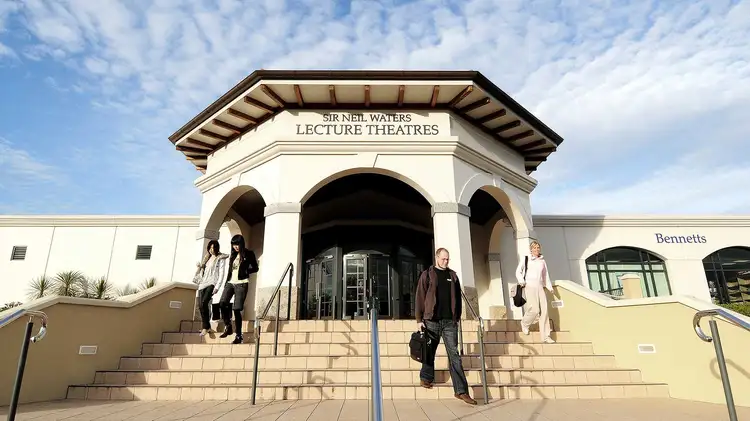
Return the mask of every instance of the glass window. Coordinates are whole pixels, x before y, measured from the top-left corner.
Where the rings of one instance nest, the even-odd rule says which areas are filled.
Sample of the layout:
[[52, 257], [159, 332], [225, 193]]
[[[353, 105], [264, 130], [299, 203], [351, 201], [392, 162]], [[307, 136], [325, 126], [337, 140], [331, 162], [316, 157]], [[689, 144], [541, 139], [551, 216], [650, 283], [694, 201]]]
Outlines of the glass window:
[[590, 289], [610, 295], [622, 296], [622, 286], [620, 278], [623, 274], [630, 273], [637, 274], [642, 281], [641, 287], [644, 297], [650, 297], [672, 295], [665, 264], [659, 257], [645, 250], [629, 247], [616, 247], [601, 251], [589, 257], [586, 261]]
[[750, 248], [742, 247], [732, 247], [719, 250], [708, 256], [703, 260], [703, 264], [710, 293], [713, 301], [720, 304], [750, 302]]

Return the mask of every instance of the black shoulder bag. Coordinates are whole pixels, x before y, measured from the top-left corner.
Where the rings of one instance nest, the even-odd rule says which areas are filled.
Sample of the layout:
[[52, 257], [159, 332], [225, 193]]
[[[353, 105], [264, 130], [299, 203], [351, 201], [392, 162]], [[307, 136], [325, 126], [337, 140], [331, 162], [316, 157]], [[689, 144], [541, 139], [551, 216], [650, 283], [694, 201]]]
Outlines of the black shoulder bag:
[[[523, 296], [523, 287], [520, 285], [518, 285], [515, 294], [513, 298], [514, 305], [517, 307], [523, 307], [527, 301]], [[528, 256], [524, 256], [524, 272], [523, 277], [525, 281], [526, 275], [528, 268]]]

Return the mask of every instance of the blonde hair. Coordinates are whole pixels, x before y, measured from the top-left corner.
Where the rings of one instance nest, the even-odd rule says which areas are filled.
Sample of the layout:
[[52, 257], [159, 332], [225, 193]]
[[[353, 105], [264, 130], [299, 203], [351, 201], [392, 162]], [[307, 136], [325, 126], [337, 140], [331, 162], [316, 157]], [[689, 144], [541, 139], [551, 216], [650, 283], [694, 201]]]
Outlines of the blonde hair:
[[530, 251], [535, 245], [540, 247], [539, 248], [541, 249], [541, 244], [537, 241], [535, 240], [530, 243], [529, 247]]

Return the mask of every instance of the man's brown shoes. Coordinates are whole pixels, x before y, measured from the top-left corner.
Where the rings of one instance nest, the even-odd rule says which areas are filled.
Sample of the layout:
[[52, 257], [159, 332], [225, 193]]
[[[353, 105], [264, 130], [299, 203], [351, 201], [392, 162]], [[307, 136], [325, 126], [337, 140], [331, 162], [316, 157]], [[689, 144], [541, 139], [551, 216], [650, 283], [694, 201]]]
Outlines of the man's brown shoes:
[[472, 399], [468, 394], [458, 394], [454, 396], [456, 397], [456, 398], [461, 400], [468, 404], [472, 405], [476, 405], [477, 404], [476, 400]]
[[420, 380], [420, 385], [424, 388], [428, 389], [432, 389], [433, 387], [433, 386], [432, 382], [429, 382], [424, 380]]

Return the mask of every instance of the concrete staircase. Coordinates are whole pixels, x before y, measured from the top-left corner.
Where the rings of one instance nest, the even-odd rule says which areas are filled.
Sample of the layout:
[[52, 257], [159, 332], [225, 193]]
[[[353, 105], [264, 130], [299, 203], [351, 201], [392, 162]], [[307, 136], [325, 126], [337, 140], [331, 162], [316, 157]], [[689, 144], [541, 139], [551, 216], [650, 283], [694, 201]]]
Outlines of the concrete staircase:
[[[144, 343], [140, 355], [121, 357], [118, 369], [97, 372], [92, 384], [72, 385], [68, 387], [67, 399], [121, 400], [249, 400], [251, 393], [255, 345], [251, 343], [231, 345], [232, 337], [222, 339], [215, 334], [200, 338], [200, 322], [183, 321], [177, 332], [163, 332], [160, 343]], [[617, 368], [614, 356], [596, 354], [592, 343], [571, 342], [569, 332], [552, 332], [557, 344], [542, 344], [538, 333], [522, 335], [518, 320], [494, 320], [485, 322], [485, 351], [489, 391], [491, 399], [669, 397], [668, 386], [664, 384], [643, 382], [639, 370]], [[273, 356], [273, 322], [264, 322], [260, 348], [257, 399], [369, 399], [370, 368], [368, 321], [281, 321], [279, 327], [278, 356]], [[436, 383], [432, 391], [419, 387], [419, 364], [408, 357], [408, 341], [416, 326], [414, 321], [379, 321], [383, 391], [384, 399], [431, 399], [454, 398], [444, 346], [440, 346], [436, 360]], [[463, 363], [473, 395], [480, 402], [483, 396], [476, 321], [463, 321], [464, 352]], [[246, 342], [254, 341], [250, 333], [245, 335]]]

